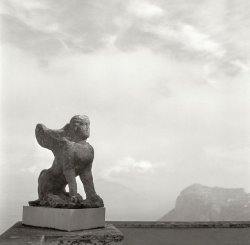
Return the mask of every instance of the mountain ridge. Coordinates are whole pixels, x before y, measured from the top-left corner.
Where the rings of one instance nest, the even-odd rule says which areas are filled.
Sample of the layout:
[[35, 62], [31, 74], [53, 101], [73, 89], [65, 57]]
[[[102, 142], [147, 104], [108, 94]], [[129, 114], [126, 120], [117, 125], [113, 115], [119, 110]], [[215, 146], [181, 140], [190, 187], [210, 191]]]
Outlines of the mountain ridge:
[[159, 219], [161, 221], [250, 221], [250, 194], [245, 192], [243, 188], [233, 188], [211, 187], [206, 186], [196, 183], [189, 186], [180, 192], [179, 196], [177, 197], [175, 207], [169, 212]]

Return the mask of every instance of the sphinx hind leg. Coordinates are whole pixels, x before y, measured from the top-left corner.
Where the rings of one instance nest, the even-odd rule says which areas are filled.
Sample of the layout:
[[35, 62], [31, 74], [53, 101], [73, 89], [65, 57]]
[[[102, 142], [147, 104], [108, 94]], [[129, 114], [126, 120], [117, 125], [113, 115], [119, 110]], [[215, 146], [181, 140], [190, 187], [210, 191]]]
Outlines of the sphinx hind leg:
[[44, 196], [43, 183], [45, 182], [40, 180], [44, 178], [43, 176], [46, 172], [48, 170], [44, 169], [46, 170], [42, 170], [39, 176], [38, 181], [38, 199], [33, 201], [30, 201], [28, 202], [30, 206], [39, 206], [43, 205]]
[[46, 176], [45, 176], [48, 170], [47, 169], [43, 169], [45, 170], [42, 170], [39, 176], [38, 181], [38, 196], [39, 200], [42, 200], [43, 199], [45, 195], [45, 191], [46, 191], [44, 187], [45, 187]]

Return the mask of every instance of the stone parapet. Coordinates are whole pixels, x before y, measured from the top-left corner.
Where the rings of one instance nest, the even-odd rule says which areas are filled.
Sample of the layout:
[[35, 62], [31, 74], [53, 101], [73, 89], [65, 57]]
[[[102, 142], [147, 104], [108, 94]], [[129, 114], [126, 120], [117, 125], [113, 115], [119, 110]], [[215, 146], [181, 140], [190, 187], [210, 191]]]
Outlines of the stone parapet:
[[42, 245], [74, 245], [110, 245], [119, 245], [123, 244], [124, 235], [116, 228], [111, 224], [106, 224], [104, 228], [93, 229], [87, 230], [68, 232], [45, 228], [41, 228], [24, 225], [20, 222], [18, 222], [12, 227], [0, 236], [0, 245], [25, 245], [29, 244]]

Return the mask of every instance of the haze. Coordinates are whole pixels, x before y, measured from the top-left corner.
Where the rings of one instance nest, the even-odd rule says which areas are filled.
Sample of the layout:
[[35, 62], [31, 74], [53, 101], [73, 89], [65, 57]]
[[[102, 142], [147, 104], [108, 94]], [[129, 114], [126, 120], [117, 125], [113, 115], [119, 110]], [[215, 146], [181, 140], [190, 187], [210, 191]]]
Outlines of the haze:
[[[37, 198], [37, 178], [42, 169], [50, 167], [53, 160], [52, 154], [37, 144], [34, 133], [35, 125], [39, 122], [56, 129], [63, 127], [74, 114], [87, 114], [91, 120], [91, 134], [89, 141], [96, 151], [93, 170], [96, 189], [105, 201], [108, 220], [157, 220], [174, 207], [175, 200], [180, 191], [189, 185], [196, 183], [210, 186], [231, 187], [243, 187], [246, 191], [250, 192], [250, 99], [250, 75], [250, 19], [249, 14], [250, 2], [246, 0], [193, 0], [186, 1], [174, 0], [111, 0], [107, 1], [95, 0], [56, 1], [52, 0], [2, 0], [1, 15], [2, 36], [1, 41], [1, 175], [0, 219], [3, 224], [2, 231], [21, 219], [22, 206]], [[83, 194], [83, 187], [78, 183], [79, 192]]]

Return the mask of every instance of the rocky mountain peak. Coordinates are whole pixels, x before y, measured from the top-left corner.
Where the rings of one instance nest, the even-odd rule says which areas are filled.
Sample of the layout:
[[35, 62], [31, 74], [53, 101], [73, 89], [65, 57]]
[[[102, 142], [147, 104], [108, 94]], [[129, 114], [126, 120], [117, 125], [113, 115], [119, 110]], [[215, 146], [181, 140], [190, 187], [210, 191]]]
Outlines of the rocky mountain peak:
[[245, 192], [243, 188], [232, 188], [210, 187], [199, 184], [193, 184], [183, 190], [177, 198], [175, 208], [171, 211], [162, 217], [160, 220], [165, 221], [241, 221], [250, 220], [250, 195]]

